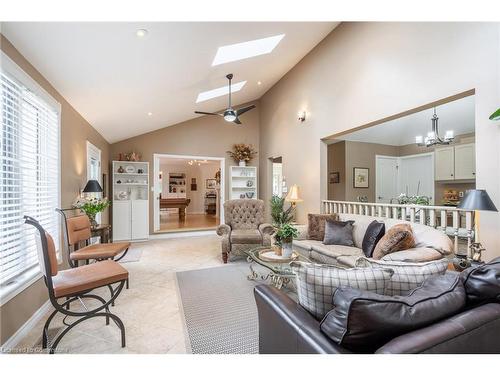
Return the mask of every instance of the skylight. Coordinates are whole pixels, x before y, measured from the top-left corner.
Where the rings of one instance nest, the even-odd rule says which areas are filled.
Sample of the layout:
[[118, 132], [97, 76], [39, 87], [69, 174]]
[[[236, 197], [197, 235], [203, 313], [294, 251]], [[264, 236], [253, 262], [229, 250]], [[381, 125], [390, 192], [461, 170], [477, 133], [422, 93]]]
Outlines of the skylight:
[[282, 34], [274, 36], [230, 45], [223, 46], [219, 48], [212, 64], [214, 66], [230, 62], [244, 59], [256, 56], [267, 54], [273, 51], [273, 50], [283, 38], [286, 34]]
[[[199, 93], [196, 102], [197, 103], [201, 102], [217, 97], [228, 95], [229, 92], [229, 88], [226, 84], [226, 86]], [[241, 90], [246, 83], [248, 81], [242, 81], [237, 83], [233, 83], [231, 89], [232, 93], [234, 93]]]

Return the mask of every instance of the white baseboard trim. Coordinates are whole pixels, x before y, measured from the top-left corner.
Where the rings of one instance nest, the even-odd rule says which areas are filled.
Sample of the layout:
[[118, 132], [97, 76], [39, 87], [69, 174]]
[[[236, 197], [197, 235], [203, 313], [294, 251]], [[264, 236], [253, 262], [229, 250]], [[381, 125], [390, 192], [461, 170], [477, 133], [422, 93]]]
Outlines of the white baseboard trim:
[[0, 353], [4, 354], [8, 353], [20, 343], [23, 338], [27, 335], [52, 307], [49, 299], [18, 329], [1, 347]]
[[168, 239], [186, 237], [196, 237], [201, 236], [216, 235], [216, 231], [214, 230], [200, 230], [196, 231], [183, 231], [167, 233], [160, 233], [150, 234], [150, 240], [159, 239]]

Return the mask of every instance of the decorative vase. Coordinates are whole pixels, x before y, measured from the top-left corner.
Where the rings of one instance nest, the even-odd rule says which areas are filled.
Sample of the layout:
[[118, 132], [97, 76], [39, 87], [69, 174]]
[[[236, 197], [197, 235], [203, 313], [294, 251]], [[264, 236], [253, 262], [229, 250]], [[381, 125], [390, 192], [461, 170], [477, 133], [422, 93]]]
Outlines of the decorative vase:
[[246, 165], [246, 161], [244, 160], [240, 160], [239, 162], [239, 166], [241, 167], [245, 167]]
[[287, 241], [283, 241], [282, 244], [282, 256], [285, 258], [291, 258], [293, 253], [292, 246], [292, 241], [286, 242]]
[[96, 221], [96, 214], [92, 214], [88, 213], [87, 214], [88, 217], [92, 228], [97, 227], [98, 223]]

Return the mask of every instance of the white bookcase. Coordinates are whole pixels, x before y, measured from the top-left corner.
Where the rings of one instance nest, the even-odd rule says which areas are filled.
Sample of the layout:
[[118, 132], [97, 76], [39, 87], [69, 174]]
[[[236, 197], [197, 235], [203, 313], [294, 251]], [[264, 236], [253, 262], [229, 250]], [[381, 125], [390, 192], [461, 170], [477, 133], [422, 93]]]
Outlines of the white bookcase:
[[241, 167], [243, 166], [230, 166], [230, 199], [237, 199], [241, 198], [254, 199], [258, 199], [258, 182], [257, 167], [249, 166]]
[[113, 241], [125, 241], [144, 240], [149, 237], [149, 162], [112, 161], [112, 187], [113, 193], [112, 198], [112, 211], [113, 223], [112, 227]]
[[176, 172], [170, 172], [167, 174], [168, 182], [168, 190], [166, 194], [165, 198], [187, 198], [186, 187], [186, 173], [182, 172], [174, 173]]

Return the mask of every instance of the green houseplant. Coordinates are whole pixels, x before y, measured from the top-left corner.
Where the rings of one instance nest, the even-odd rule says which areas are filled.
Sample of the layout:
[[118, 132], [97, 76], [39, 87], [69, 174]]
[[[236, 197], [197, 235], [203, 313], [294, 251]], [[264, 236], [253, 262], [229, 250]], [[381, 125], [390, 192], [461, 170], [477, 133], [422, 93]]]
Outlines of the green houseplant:
[[103, 211], [110, 205], [110, 201], [106, 198], [79, 198], [73, 206], [82, 210], [89, 218], [90, 222], [93, 227], [97, 225], [96, 218], [95, 220], [97, 214]]
[[[285, 198], [275, 195], [271, 197], [270, 203], [272, 224], [277, 232], [283, 225], [291, 223], [293, 219], [294, 207], [292, 206], [285, 210], [284, 206], [285, 204]], [[276, 231], [274, 237], [276, 246], [281, 247], [282, 245], [281, 238]]]
[[282, 249], [282, 257], [291, 257], [292, 253], [292, 243], [293, 239], [298, 237], [299, 231], [292, 225], [288, 223], [282, 225], [277, 231], [276, 236], [280, 238], [281, 245]]

